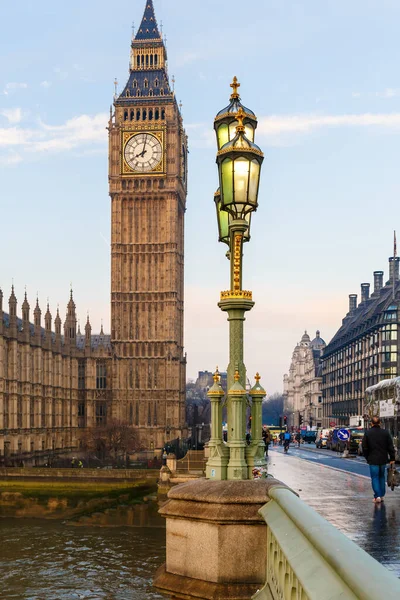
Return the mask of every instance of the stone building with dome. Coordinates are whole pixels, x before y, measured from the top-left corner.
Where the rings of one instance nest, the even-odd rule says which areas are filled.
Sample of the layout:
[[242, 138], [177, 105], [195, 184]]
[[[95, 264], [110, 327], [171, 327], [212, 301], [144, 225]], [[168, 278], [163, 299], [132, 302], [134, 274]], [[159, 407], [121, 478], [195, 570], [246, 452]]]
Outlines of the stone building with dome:
[[77, 449], [82, 430], [116, 421], [129, 424], [135, 429], [138, 445], [152, 457], [168, 443], [188, 436], [185, 412], [186, 360], [183, 343], [184, 305], [184, 224], [187, 190], [187, 139], [179, 106], [168, 76], [166, 47], [158, 26], [152, 0], [146, 0], [141, 24], [131, 43], [129, 77], [121, 93], [115, 95], [108, 124], [109, 144], [109, 191], [111, 202], [111, 335], [92, 335], [89, 318], [82, 335], [77, 325], [76, 309], [71, 290], [63, 331], [58, 309], [54, 323], [48, 306], [42, 327], [42, 312], [37, 299], [32, 322], [30, 306], [26, 294], [22, 306], [22, 319], [17, 314], [17, 298], [12, 287], [7, 313], [0, 291], [0, 462], [8, 457], [27, 462]]
[[299, 343], [295, 346], [288, 374], [284, 374], [284, 413], [288, 418], [288, 424], [295, 427], [304, 426], [322, 426], [322, 365], [321, 358], [326, 344], [320, 335], [320, 331], [316, 331], [316, 336], [312, 341], [306, 330]]

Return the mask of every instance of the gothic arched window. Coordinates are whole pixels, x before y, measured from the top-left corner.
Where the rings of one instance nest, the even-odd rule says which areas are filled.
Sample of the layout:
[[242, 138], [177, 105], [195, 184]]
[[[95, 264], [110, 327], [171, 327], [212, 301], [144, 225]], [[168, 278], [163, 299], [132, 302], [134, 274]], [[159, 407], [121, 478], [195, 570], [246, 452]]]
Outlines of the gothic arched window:
[[157, 108], [155, 111], [155, 120], [159, 120], [159, 111]]
[[124, 121], [127, 121], [128, 119], [128, 111], [125, 111], [124, 114]]
[[131, 110], [130, 116], [130, 120], [133, 121], [134, 119], [134, 110]]

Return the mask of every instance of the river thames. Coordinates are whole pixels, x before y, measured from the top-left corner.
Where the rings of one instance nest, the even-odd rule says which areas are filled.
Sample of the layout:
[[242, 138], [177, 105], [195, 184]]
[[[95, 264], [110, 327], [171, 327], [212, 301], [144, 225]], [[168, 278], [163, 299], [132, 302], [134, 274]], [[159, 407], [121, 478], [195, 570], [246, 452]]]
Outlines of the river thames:
[[138, 600], [157, 600], [163, 598], [151, 589], [152, 575], [165, 560], [165, 529], [156, 522], [154, 527], [126, 528], [75, 527], [62, 522], [9, 519], [0, 519], [0, 600], [64, 600], [81, 599]]

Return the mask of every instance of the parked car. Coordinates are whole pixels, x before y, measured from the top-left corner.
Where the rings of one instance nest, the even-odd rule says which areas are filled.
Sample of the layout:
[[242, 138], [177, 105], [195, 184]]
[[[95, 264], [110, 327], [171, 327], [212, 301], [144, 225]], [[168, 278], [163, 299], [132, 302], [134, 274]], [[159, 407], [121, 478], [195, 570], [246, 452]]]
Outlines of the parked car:
[[349, 452], [352, 454], [362, 455], [362, 440], [365, 433], [365, 429], [361, 427], [351, 428], [350, 431]]
[[308, 444], [315, 443], [316, 439], [316, 431], [311, 431], [313, 430], [307, 431], [305, 430], [301, 432], [301, 437], [304, 443], [310, 443]]
[[338, 446], [340, 442], [338, 438], [338, 431], [342, 428], [339, 427], [332, 429], [329, 435], [327, 442], [327, 449], [333, 450], [334, 451], [338, 451], [339, 450]]

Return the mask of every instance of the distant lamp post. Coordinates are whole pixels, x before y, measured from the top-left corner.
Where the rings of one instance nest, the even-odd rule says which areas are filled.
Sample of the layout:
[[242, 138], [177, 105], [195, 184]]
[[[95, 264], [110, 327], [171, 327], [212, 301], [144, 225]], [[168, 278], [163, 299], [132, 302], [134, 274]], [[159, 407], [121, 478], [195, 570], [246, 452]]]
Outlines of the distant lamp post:
[[243, 290], [243, 244], [250, 239], [251, 215], [257, 210], [260, 177], [264, 154], [254, 142], [257, 120], [254, 113], [242, 105], [238, 91], [240, 85], [235, 77], [231, 86], [233, 90], [228, 107], [219, 112], [214, 123], [218, 149], [216, 160], [219, 174], [219, 188], [214, 197], [217, 215], [219, 240], [229, 246], [228, 257], [230, 261], [230, 290], [222, 292], [219, 307], [228, 314], [230, 338], [230, 359], [227, 371], [227, 444], [223, 444], [219, 412], [222, 408], [219, 378], [208, 393], [214, 408], [213, 416], [218, 424], [218, 430], [213, 428], [210, 443], [210, 459], [207, 465], [207, 476], [211, 479], [248, 479], [254, 466], [265, 465], [261, 432], [262, 426], [259, 398], [266, 395], [259, 383], [260, 378], [257, 374], [256, 384], [249, 393], [252, 399], [251, 444], [246, 446], [246, 408], [247, 404], [246, 381], [246, 370], [243, 358], [243, 325], [246, 312], [253, 308], [252, 292]]

